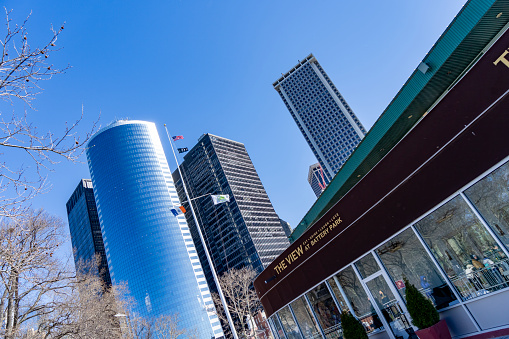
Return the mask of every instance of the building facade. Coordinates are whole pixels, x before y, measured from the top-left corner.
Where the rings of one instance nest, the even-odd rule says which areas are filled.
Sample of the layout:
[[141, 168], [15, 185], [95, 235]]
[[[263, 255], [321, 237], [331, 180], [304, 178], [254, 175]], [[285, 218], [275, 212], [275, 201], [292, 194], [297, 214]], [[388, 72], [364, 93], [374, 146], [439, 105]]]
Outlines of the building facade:
[[[111, 285], [111, 280], [108, 268], [106, 255], [93, 190], [92, 181], [89, 179], [82, 179], [70, 197], [66, 204], [71, 239], [76, 270], [85, 268], [86, 270], [91, 269], [100, 276], [107, 286]], [[99, 259], [96, 266], [95, 259]]]
[[131, 294], [136, 301], [135, 312], [149, 318], [178, 313], [181, 327], [191, 330], [196, 330], [200, 338], [223, 337], [222, 328], [214, 310], [214, 306], [200, 262], [185, 219], [182, 215], [175, 217], [169, 209], [180, 205], [177, 193], [172, 180], [171, 173], [155, 125], [151, 122], [119, 120], [96, 132], [87, 145], [87, 155], [110, 272], [113, 284], [127, 282]]
[[318, 163], [315, 164], [310, 166], [308, 174], [308, 181], [311, 187], [317, 198], [318, 198], [325, 189], [328, 183], [325, 179], [325, 176], [322, 169], [321, 165]]
[[317, 159], [323, 170], [326, 182], [329, 183], [361, 141], [366, 132], [363, 126], [323, 69], [314, 56], [311, 54], [275, 82], [273, 84], [295, 121]]
[[509, 127], [509, 60], [507, 56], [509, 15], [501, 11], [508, 6], [506, 1], [473, 1], [467, 3], [422, 62], [433, 67], [418, 67], [366, 137], [372, 139], [362, 144], [329, 185], [327, 191], [334, 190], [329, 196], [322, 195], [308, 213], [304, 219], [314, 220], [283, 254], [256, 278], [255, 287], [277, 338], [342, 338], [340, 312], [349, 312], [361, 321], [370, 338], [409, 338], [414, 329], [405, 302], [405, 278], [433, 303], [446, 323], [453, 338], [492, 338], [509, 334], [509, 173]]
[[[209, 134], [204, 134], [193, 148], [186, 154], [180, 167], [197, 215], [211, 257], [218, 275], [231, 269], [249, 266], [260, 272], [288, 247], [289, 243], [277, 216], [244, 145], [238, 142]], [[187, 210], [186, 217], [199, 251], [203, 266], [208, 266], [193, 218], [186, 203], [183, 203]], [[178, 171], [174, 171], [173, 175], [181, 200], [186, 201]], [[229, 195], [229, 202], [215, 205], [209, 195]], [[209, 267], [205, 271], [210, 285], [215, 290], [215, 284]]]

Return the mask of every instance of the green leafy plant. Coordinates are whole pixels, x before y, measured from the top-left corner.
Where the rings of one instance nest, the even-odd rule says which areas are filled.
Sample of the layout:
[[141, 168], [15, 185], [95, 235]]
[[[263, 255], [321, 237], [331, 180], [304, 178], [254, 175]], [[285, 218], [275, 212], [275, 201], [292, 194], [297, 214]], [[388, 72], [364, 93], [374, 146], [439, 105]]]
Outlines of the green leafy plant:
[[432, 326], [439, 322], [440, 318], [438, 312], [430, 300], [424, 297], [418, 290], [414, 285], [410, 284], [405, 277], [406, 293], [406, 298], [407, 308], [410, 315], [412, 319], [412, 323], [420, 329], [424, 329]]
[[346, 339], [367, 339], [368, 337], [364, 328], [360, 321], [355, 318], [350, 312], [343, 312], [341, 315], [341, 323], [343, 330], [343, 337]]

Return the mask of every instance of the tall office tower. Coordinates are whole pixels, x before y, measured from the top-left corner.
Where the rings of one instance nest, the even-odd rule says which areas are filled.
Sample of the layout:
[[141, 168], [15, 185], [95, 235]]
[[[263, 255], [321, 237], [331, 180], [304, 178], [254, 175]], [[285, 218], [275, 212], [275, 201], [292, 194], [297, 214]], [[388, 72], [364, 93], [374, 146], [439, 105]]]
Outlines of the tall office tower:
[[88, 143], [87, 155], [110, 272], [113, 283], [127, 282], [131, 294], [136, 302], [136, 312], [150, 318], [162, 315], [178, 314], [182, 328], [198, 330], [198, 338], [223, 337], [222, 328], [215, 312], [213, 302], [184, 215], [174, 216], [170, 209], [180, 205], [177, 193], [172, 180], [171, 174], [156, 127], [152, 122], [121, 120], [113, 123], [97, 132]]
[[[111, 280], [108, 268], [106, 255], [93, 191], [92, 181], [89, 179], [82, 179], [67, 202], [66, 206], [73, 250], [75, 264], [77, 271], [82, 264], [89, 263], [92, 265], [83, 267], [86, 269], [91, 269], [102, 278], [106, 285], [111, 285]], [[100, 261], [95, 265], [96, 256], [99, 256]]]
[[329, 183], [354, 150], [366, 133], [364, 128], [314, 56], [310, 55], [277, 80], [273, 85], [280, 95], [324, 171], [325, 179]]
[[292, 232], [292, 228], [291, 228], [289, 223], [281, 218], [279, 219], [284, 232], [287, 237], [289, 237], [290, 236]]
[[317, 198], [318, 198], [325, 189], [328, 184], [328, 183], [325, 178], [325, 175], [320, 164], [316, 162], [316, 164], [310, 166], [309, 168], [308, 177], [308, 181], [311, 187]]
[[[238, 142], [209, 134], [204, 134], [184, 158], [181, 168], [189, 194], [196, 212], [209, 252], [218, 276], [232, 268], [251, 266], [259, 272], [269, 265], [276, 256], [281, 253], [290, 245], [284, 233], [277, 215], [243, 144]], [[207, 279], [211, 288], [215, 289], [215, 284], [199, 240], [195, 223], [187, 207], [186, 217], [206, 272]], [[181, 200], [187, 200], [182, 191], [182, 183], [178, 171], [174, 171], [173, 175]], [[231, 201], [215, 205], [210, 194], [219, 195], [228, 194]]]

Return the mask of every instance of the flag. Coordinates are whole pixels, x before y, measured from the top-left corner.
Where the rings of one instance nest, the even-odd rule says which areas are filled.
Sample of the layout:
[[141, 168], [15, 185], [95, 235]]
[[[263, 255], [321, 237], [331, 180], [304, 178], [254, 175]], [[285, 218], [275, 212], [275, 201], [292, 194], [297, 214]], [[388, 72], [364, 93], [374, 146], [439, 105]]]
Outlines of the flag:
[[173, 137], [173, 141], [181, 140], [185, 138], [181, 135], [178, 136], [173, 136], [172, 139]]
[[184, 206], [180, 206], [179, 209], [183, 212], [181, 213], [185, 213], [186, 212], [186, 208], [185, 210]]
[[220, 204], [225, 202], [229, 202], [230, 200], [229, 195], [227, 194], [225, 195], [211, 195], [212, 199], [214, 203], [214, 205]]
[[181, 214], [183, 214], [183, 212], [180, 208], [180, 207], [178, 208], [174, 208], [170, 209], [170, 210], [175, 217], [176, 217]]
[[179, 148], [177, 149], [179, 153], [183, 153], [188, 151], [188, 150], [187, 146], [186, 148]]

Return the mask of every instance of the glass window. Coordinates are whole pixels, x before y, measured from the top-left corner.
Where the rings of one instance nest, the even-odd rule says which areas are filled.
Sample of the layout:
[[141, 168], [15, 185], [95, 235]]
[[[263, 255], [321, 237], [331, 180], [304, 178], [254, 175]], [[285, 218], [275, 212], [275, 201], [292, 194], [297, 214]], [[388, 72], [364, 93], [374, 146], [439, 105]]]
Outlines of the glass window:
[[321, 334], [316, 323], [306, 302], [304, 299], [304, 295], [296, 300], [290, 304], [300, 328], [305, 339], [312, 338], [320, 338]]
[[371, 275], [379, 271], [381, 269], [380, 268], [376, 261], [371, 253], [368, 253], [368, 254], [356, 262], [355, 264], [360, 274], [363, 278], [366, 278]]
[[281, 339], [285, 339], [285, 336], [282, 328], [278, 318], [275, 314], [271, 319], [272, 319], [274, 327], [278, 337]]
[[341, 293], [333, 277], [328, 280], [328, 283], [333, 293], [337, 303], [341, 309], [340, 312], [349, 312], [349, 310], [348, 306]]
[[327, 339], [337, 339], [342, 337], [342, 334], [340, 322], [340, 313], [325, 283], [323, 283], [307, 293], [308, 298], [318, 321]]
[[[509, 248], [509, 162], [503, 165], [499, 168], [465, 191], [465, 194], [476, 208], [477, 208], [483, 217], [490, 226], [495, 234], [499, 237], [504, 244]], [[503, 252], [497, 247], [493, 249], [493, 256], [500, 257], [499, 252]]]
[[443, 308], [458, 302], [456, 298], [436, 268], [434, 264], [412, 229], [409, 228], [379, 247], [376, 251], [400, 293], [404, 298], [406, 289], [403, 279], [406, 277], [410, 283], [417, 287], [421, 292], [425, 296], [433, 302], [437, 309]]
[[301, 336], [297, 325], [294, 320], [290, 310], [288, 306], [286, 306], [278, 312], [279, 317], [281, 322], [281, 324], [286, 334], [288, 339], [302, 339], [302, 336]]
[[460, 195], [453, 199], [420, 221], [415, 225], [437, 260], [462, 296], [464, 300], [476, 297], [508, 286], [503, 265], [506, 261], [506, 256], [502, 253], [497, 257], [493, 255], [493, 250], [497, 243], [487, 231]]
[[346, 297], [353, 309], [356, 317], [360, 320], [368, 333], [375, 331], [376, 329], [383, 328], [383, 324], [377, 315], [375, 310], [370, 301], [364, 289], [351, 266], [349, 266], [338, 274], [336, 277], [344, 292]]

